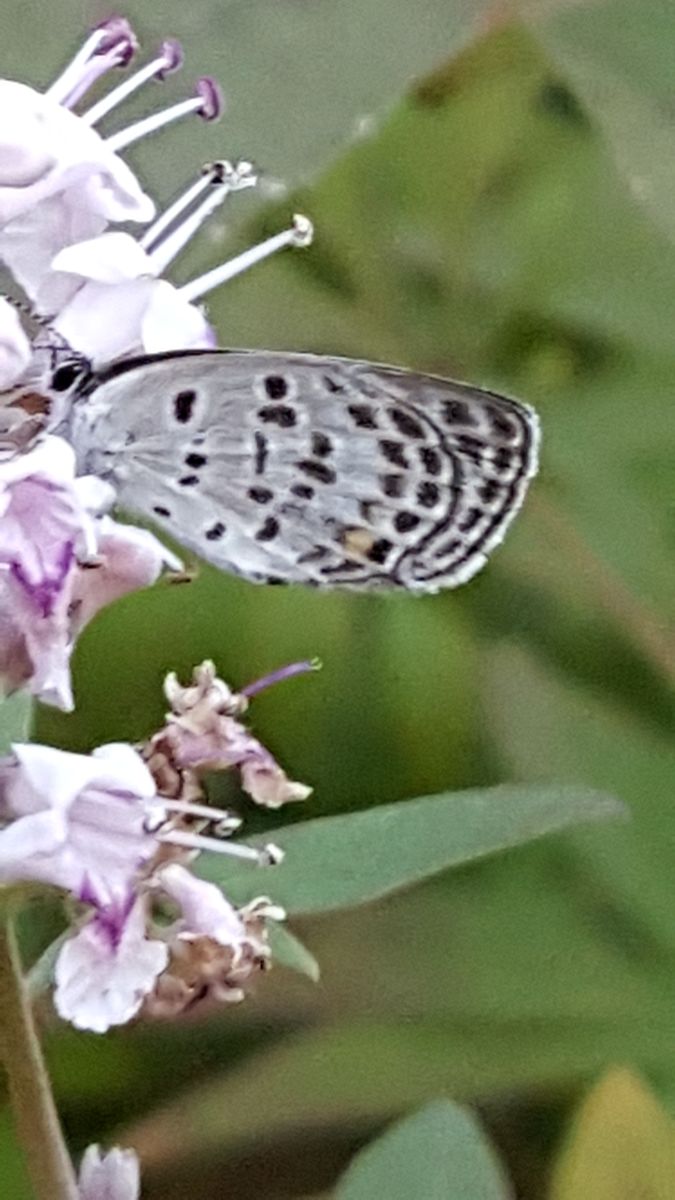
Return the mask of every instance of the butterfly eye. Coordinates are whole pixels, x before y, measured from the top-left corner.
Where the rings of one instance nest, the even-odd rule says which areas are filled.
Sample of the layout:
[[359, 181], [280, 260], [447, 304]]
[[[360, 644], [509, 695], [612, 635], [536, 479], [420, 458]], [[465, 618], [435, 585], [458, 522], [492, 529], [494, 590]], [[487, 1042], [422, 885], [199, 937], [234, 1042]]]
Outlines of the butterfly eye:
[[82, 361], [77, 360], [64, 363], [55, 370], [51, 378], [51, 389], [57, 392], [63, 392], [68, 390], [77, 382], [80, 377], [84, 377], [87, 373], [87, 367]]

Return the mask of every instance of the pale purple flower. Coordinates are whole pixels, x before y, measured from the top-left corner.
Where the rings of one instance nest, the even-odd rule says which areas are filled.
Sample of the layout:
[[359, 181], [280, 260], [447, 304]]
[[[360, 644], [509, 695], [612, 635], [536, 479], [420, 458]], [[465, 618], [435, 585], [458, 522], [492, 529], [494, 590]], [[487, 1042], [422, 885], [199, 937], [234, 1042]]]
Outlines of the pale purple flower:
[[31, 451], [0, 462], [0, 628], [4, 634], [0, 656], [0, 673], [8, 690], [27, 682], [32, 692], [45, 701], [66, 709], [72, 707], [69, 659], [77, 633], [103, 604], [156, 580], [166, 565], [179, 570], [180, 563], [151, 533], [115, 523], [103, 514], [115, 498], [112, 488], [93, 477], [75, 477], [75, 456], [71, 446], [59, 437], [45, 437]]
[[145, 998], [154, 989], [157, 978], [169, 962], [169, 949], [163, 941], [146, 937], [146, 901], [129, 893], [116, 903], [99, 910], [76, 934], [65, 942], [60, 951], [56, 962], [54, 1003], [60, 1016], [79, 1028], [101, 1033], [113, 1026], [127, 1023], [137, 1014]]
[[[236, 825], [226, 812], [158, 794], [156, 781], [141, 755], [128, 744], [109, 744], [85, 756], [45, 746], [18, 744], [0, 766], [0, 883], [35, 881], [61, 888], [88, 911], [78, 930], [60, 946], [55, 968], [55, 1005], [60, 1015], [78, 1027], [99, 1032], [132, 1019], [158, 985], [158, 979], [183, 942], [200, 943], [188, 956], [203, 976], [206, 943], [218, 945], [217, 955], [208, 949], [209, 986], [217, 984], [231, 1000], [236, 986], [267, 953], [262, 918], [280, 916], [277, 908], [257, 909], [254, 918], [241, 918], [214, 885], [192, 879], [179, 862], [205, 848], [260, 864], [279, 859], [273, 848], [263, 850], [192, 832], [196, 820], [199, 828], [215, 824], [228, 832]], [[172, 926], [153, 924], [154, 905], [169, 901], [180, 913]]]
[[85, 1152], [81, 1162], [78, 1183], [79, 1200], [140, 1200], [140, 1173], [138, 1159], [134, 1151], [117, 1147], [103, 1153], [98, 1145], [90, 1145]]
[[125, 897], [140, 868], [152, 858], [157, 848], [156, 838], [148, 829], [148, 819], [155, 810], [155, 781], [139, 754], [126, 744], [112, 744], [100, 748], [91, 755], [81, 755], [41, 745], [21, 744], [13, 746], [13, 758], [3, 764], [0, 776], [0, 812], [8, 823], [0, 832], [0, 881], [36, 880], [63, 888], [77, 898], [105, 906]]

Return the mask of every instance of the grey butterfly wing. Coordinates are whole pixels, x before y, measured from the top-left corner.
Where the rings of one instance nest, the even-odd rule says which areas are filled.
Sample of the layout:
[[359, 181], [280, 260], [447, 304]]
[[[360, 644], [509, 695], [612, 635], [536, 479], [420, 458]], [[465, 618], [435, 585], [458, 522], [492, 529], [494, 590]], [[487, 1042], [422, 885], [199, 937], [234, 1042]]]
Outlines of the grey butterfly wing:
[[74, 440], [83, 469], [105, 475], [115, 484], [121, 507], [149, 516], [183, 544], [216, 565], [254, 581], [282, 581], [357, 587], [399, 586], [421, 592], [465, 583], [484, 563], [488, 553], [502, 539], [537, 469], [538, 421], [526, 405], [468, 385], [358, 361], [297, 354], [250, 351], [205, 351], [155, 357], [119, 364], [97, 378], [83, 401]]

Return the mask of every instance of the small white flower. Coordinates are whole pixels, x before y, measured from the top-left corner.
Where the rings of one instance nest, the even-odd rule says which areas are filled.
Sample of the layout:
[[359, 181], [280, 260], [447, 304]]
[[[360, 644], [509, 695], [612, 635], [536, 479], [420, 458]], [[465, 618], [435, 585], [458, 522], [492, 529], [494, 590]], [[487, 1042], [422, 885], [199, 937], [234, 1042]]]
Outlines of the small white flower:
[[86, 1149], [81, 1162], [78, 1183], [79, 1200], [140, 1200], [140, 1173], [138, 1159], [134, 1151], [115, 1147], [103, 1154], [98, 1145], [91, 1145]]

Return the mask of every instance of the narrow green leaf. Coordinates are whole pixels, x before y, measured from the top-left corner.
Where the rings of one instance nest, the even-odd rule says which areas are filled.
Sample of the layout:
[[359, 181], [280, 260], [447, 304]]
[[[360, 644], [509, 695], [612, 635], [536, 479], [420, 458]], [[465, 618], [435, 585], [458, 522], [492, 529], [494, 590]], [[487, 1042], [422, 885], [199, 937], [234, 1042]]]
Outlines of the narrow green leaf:
[[[305, 822], [268, 835], [285, 852], [285, 861], [265, 875], [265, 886], [288, 913], [316, 913], [354, 906], [417, 883], [441, 871], [582, 823], [617, 817], [626, 812], [620, 802], [606, 794], [582, 787], [509, 785], [486, 789], [477, 789], [425, 797], [345, 815]], [[231, 864], [225, 857], [204, 855], [199, 862], [200, 875], [219, 884], [238, 901], [248, 900], [261, 891], [260, 873]]]
[[315, 983], [319, 981], [321, 973], [319, 963], [303, 943], [286, 927], [275, 922], [271, 922], [269, 928], [269, 940], [272, 951], [273, 961], [308, 977]]
[[438, 1100], [393, 1126], [387, 1133], [359, 1154], [343, 1178], [336, 1192], [336, 1200], [377, 1200], [380, 1196], [392, 1200], [489, 1200], [505, 1200], [511, 1194], [501, 1169], [477, 1122], [469, 1112], [448, 1100]]

